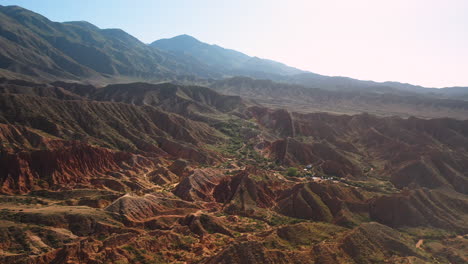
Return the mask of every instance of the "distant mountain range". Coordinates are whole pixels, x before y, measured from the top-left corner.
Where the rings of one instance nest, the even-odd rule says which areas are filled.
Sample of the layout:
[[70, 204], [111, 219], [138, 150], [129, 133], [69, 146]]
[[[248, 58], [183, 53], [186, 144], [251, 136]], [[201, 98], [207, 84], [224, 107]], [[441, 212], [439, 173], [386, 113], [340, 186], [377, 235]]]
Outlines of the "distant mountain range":
[[225, 76], [244, 75], [255, 77], [274, 77], [278, 75], [299, 73], [303, 71], [275, 62], [250, 57], [242, 53], [203, 43], [189, 36], [181, 36], [168, 40], [157, 41], [150, 45], [145, 44], [120, 29], [101, 29], [87, 22], [82, 21], [61, 23], [53, 22], [38, 14], [17, 6], [0, 6], [0, 44], [3, 48], [0, 52], [0, 66], [3, 76], [25, 76], [46, 80], [65, 79], [72, 80], [116, 78], [125, 78], [143, 80], [178, 80], [187, 76], [194, 76], [198, 78], [221, 78]]
[[438, 96], [468, 99], [468, 87], [457, 87], [442, 89], [430, 89], [419, 86], [394, 82], [381, 82], [363, 81], [345, 77], [331, 77], [300, 70], [274, 61], [252, 57], [234, 50], [225, 49], [219, 46], [206, 44], [188, 35], [183, 35], [168, 39], [158, 40], [148, 45], [120, 29], [101, 29], [85, 21], [57, 23], [53, 22], [41, 15], [17, 6], [0, 6], [0, 77], [48, 81], [55, 80], [90, 81], [97, 83], [111, 83], [127, 81], [147, 81], [152, 82], [169, 81], [200, 82], [200, 80], [217, 80], [237, 76], [243, 76], [302, 85], [302, 86], [329, 90], [366, 91], [382, 93], [431, 93]]
[[53, 22], [42, 16], [17, 6], [0, 7], [0, 44], [2, 48], [0, 52], [0, 67], [9, 72], [47, 80], [60, 79], [66, 79], [75, 80], [109, 78], [119, 76], [141, 79], [153, 79], [170, 78], [177, 75], [194, 75], [206, 78], [211, 77], [220, 77], [194, 60], [183, 57], [177, 57], [150, 47], [120, 29], [101, 29], [87, 22], [73, 22], [59, 23]]
[[170, 53], [181, 56], [190, 56], [202, 63], [207, 65], [217, 71], [230, 75], [265, 76], [276, 77], [273, 75], [280, 75], [280, 76], [304, 73], [304, 71], [273, 61], [249, 56], [238, 51], [226, 49], [216, 45], [210, 45], [202, 42], [188, 35], [181, 35], [173, 38], [157, 40], [149, 45]]

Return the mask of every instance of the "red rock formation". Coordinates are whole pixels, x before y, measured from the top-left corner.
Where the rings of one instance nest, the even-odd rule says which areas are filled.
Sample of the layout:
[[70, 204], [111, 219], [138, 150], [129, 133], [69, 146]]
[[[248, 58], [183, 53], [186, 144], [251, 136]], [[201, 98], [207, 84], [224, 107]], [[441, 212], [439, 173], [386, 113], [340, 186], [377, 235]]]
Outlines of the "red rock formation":
[[304, 219], [309, 219], [317, 221], [333, 222], [346, 225], [352, 224], [354, 222], [352, 214], [360, 214], [364, 215], [368, 214], [368, 210], [367, 197], [360, 191], [354, 188], [346, 187], [329, 183], [322, 184], [316, 183], [308, 183], [306, 184], [299, 184], [288, 190], [283, 191], [279, 196], [277, 210], [283, 214], [292, 217]]
[[182, 216], [188, 213], [198, 211], [200, 207], [188, 202], [178, 199], [165, 197], [161, 195], [153, 194], [155, 195], [148, 194], [144, 196], [133, 196], [127, 194], [118, 199], [106, 208], [106, 211], [120, 215], [126, 219], [128, 223], [137, 222], [142, 222], [147, 221], [154, 217], [166, 215], [180, 215]]
[[213, 195], [218, 203], [222, 203], [227, 211], [232, 213], [253, 214], [257, 208], [268, 208], [274, 205], [275, 195], [268, 185], [264, 182], [256, 182], [249, 178], [249, 170], [245, 170], [233, 177], [226, 178], [217, 185], [213, 191]]
[[179, 221], [182, 225], [188, 226], [191, 231], [196, 234], [202, 237], [209, 233], [218, 233], [227, 235], [233, 237], [232, 231], [225, 227], [221, 221], [214, 217], [204, 214], [197, 215], [195, 214], [189, 214], [184, 218]]
[[174, 191], [174, 194], [185, 200], [190, 201], [195, 201], [197, 200], [209, 202], [215, 201], [215, 198], [213, 196], [213, 191], [215, 187], [226, 176], [219, 171], [214, 169], [197, 169], [193, 171], [191, 175], [184, 177], [176, 187]]
[[329, 145], [320, 143], [308, 144], [300, 142], [292, 138], [288, 138], [273, 142], [270, 155], [276, 160], [288, 166], [299, 164], [316, 164], [327, 174], [340, 177], [362, 177], [362, 171], [354, 164], [344, 156], [329, 146]]
[[120, 152], [92, 146], [81, 142], [53, 140], [46, 139], [28, 130], [23, 134], [17, 134], [14, 141], [10, 138], [11, 134], [2, 134], [4, 138], [8, 138], [14, 148], [21, 146], [38, 149], [15, 151], [10, 148], [1, 150], [0, 161], [0, 190], [4, 193], [26, 193], [32, 190], [44, 188], [52, 188], [56, 189], [79, 184], [90, 184], [93, 178], [111, 177], [110, 172], [125, 171], [128, 175], [142, 172], [155, 166], [156, 160], [124, 152]]
[[[340, 248], [357, 263], [373, 263], [385, 261], [392, 256], [413, 257], [419, 258], [421, 262], [425, 257], [418, 253], [416, 248], [412, 240], [393, 229], [377, 223], [365, 223], [355, 228], [345, 236], [341, 242]], [[389, 263], [394, 263], [393, 261]]]
[[260, 107], [252, 107], [248, 109], [248, 110], [251, 115], [256, 119], [259, 124], [273, 130], [276, 133], [281, 137], [294, 137], [295, 133], [293, 119], [291, 115], [287, 110], [283, 109], [271, 110], [266, 108]]

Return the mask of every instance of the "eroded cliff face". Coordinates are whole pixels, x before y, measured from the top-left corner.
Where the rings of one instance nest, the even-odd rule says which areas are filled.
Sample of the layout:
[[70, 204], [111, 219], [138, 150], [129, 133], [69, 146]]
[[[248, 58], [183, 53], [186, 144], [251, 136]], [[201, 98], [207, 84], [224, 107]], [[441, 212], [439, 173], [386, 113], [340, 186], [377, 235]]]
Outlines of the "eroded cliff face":
[[466, 262], [468, 200], [466, 194], [468, 163], [468, 126], [467, 121], [379, 118], [367, 114], [346, 116], [321, 113], [303, 114], [251, 105], [237, 97], [224, 96], [205, 88], [164, 85], [128, 84], [101, 88], [62, 83], [32, 86], [26, 82], [6, 87], [0, 95], [0, 262], [11, 263], [339, 263], [391, 263]]
[[[0, 158], [0, 172], [1, 192], [7, 194], [25, 194], [34, 190], [47, 189], [51, 190], [93, 187], [99, 187], [99, 180], [103, 186], [112, 189], [112, 182], [124, 189], [132, 190], [132, 185], [126, 186], [125, 181], [138, 174], [142, 174], [156, 167], [161, 161], [154, 157], [145, 157], [138, 154], [113, 150], [92, 145], [79, 141], [71, 141], [58, 139], [39, 131], [20, 126], [8, 125], [1, 125], [2, 148]], [[111, 184], [106, 186], [106, 180]]]
[[[413, 186], [433, 188], [449, 186], [466, 195], [467, 181], [466, 174], [468, 170], [466, 163], [468, 158], [467, 147], [468, 122], [449, 119], [438, 119], [426, 120], [414, 118], [404, 119], [395, 117], [389, 118], [379, 118], [365, 114], [350, 116], [321, 113], [309, 114], [289, 113], [287, 118], [282, 118], [274, 114], [276, 111], [255, 107], [250, 110], [256, 120], [271, 131], [276, 132], [280, 139], [270, 140], [262, 145], [269, 146], [267, 152], [270, 157], [287, 166], [293, 166], [299, 164], [312, 164], [320, 168], [325, 174], [352, 179], [364, 179], [372, 168], [372, 174], [377, 174], [389, 180], [398, 188]], [[290, 127], [294, 134], [282, 134], [277, 129], [277, 125]]]

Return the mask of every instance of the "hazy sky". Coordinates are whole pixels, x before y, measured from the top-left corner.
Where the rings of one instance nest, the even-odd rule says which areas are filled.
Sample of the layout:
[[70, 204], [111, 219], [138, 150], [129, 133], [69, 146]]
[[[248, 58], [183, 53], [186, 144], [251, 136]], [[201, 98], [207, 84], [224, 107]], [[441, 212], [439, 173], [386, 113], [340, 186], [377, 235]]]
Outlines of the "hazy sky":
[[468, 86], [468, 0], [252, 0], [92, 0], [0, 0], [1, 5], [16, 4], [42, 14], [54, 21], [86, 20], [102, 28], [121, 28], [146, 43], [182, 34], [189, 34], [205, 42], [237, 50], [252, 56], [276, 60], [298, 68], [325, 75], [346, 76], [360, 79], [380, 81], [400, 81], [432, 87], [455, 86]]

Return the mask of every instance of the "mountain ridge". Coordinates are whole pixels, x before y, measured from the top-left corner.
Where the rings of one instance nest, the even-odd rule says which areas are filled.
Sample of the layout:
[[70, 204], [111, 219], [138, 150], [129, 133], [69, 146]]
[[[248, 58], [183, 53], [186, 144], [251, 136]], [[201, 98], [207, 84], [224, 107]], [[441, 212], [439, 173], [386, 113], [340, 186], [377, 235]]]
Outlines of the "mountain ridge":
[[436, 95], [456, 97], [468, 100], [468, 87], [454, 87], [449, 90], [423, 87], [404, 83], [364, 81], [341, 76], [326, 76], [298, 69], [275, 61], [248, 56], [240, 52], [204, 43], [189, 35], [182, 35], [167, 39], [161, 39], [147, 45], [121, 29], [101, 29], [86, 21], [53, 22], [41, 15], [17, 6], [0, 6], [0, 43], [4, 49], [0, 54], [0, 75], [10, 78], [16, 76], [26, 79], [47, 80], [76, 80], [106, 83], [137, 81], [171, 81], [203, 79], [221, 79], [226, 77], [243, 76], [297, 84], [307, 87], [334, 90], [378, 91], [383, 92], [394, 89], [418, 93], [432, 93]]
[[304, 72], [300, 70], [271, 60], [261, 59], [257, 57], [251, 57], [245, 54], [235, 50], [223, 48], [217, 45], [211, 45], [200, 41], [192, 36], [185, 34], [171, 38], [156, 40], [149, 45], [153, 47], [172, 52], [188, 54], [207, 64], [218, 68], [220, 67], [229, 73], [243, 73], [256, 67], [260, 69], [263, 67], [270, 68], [269, 73], [280, 75], [290, 75]]

